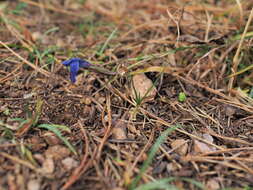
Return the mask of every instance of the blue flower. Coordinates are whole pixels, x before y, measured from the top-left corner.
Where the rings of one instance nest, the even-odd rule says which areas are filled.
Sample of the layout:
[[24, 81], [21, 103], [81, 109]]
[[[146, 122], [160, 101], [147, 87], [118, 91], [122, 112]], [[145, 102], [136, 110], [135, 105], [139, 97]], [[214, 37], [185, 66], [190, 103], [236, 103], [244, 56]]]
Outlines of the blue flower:
[[72, 58], [68, 60], [62, 62], [62, 64], [66, 66], [70, 66], [70, 81], [71, 79], [72, 83], [75, 83], [76, 81], [76, 77], [80, 68], [89, 68], [91, 65], [92, 64], [88, 62], [79, 58]]

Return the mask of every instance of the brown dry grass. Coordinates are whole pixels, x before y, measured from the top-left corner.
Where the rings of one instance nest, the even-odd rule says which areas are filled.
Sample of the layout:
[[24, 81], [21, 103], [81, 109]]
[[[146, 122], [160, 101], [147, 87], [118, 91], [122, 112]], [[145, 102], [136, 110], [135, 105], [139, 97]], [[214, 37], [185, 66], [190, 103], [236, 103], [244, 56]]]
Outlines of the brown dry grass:
[[[174, 124], [180, 124], [184, 128], [179, 128], [168, 137], [158, 152], [152, 164], [142, 178], [141, 184], [167, 177], [188, 177], [202, 183], [206, 189], [231, 187], [238, 188], [252, 188], [253, 180], [253, 129], [253, 100], [249, 96], [253, 86], [252, 63], [252, 1], [230, 1], [222, 0], [194, 1], [180, 0], [168, 1], [164, 0], [134, 1], [115, 0], [57, 1], [41, 1], [22, 0], [16, 1], [1, 2], [0, 7], [0, 174], [0, 189], [31, 189], [34, 183], [39, 185], [41, 189], [125, 189], [139, 172], [139, 168], [148, 155], [148, 151], [162, 131]], [[48, 158], [48, 151], [54, 146], [65, 147], [52, 133], [36, 128], [30, 130], [22, 136], [17, 136], [17, 122], [12, 122], [10, 118], [25, 118], [28, 114], [28, 110], [34, 110], [37, 99], [43, 99], [44, 103], [39, 123], [59, 124], [69, 126], [72, 132], [63, 134], [76, 148], [78, 155], [57, 151], [59, 158]], [[72, 85], [68, 79], [68, 72], [60, 62], [71, 57], [80, 57], [101, 65], [108, 69], [127, 74], [108, 76], [91, 72], [79, 75], [77, 85]], [[130, 90], [131, 76], [140, 73], [145, 73], [154, 83], [158, 90], [157, 96], [150, 102], [137, 105], [132, 101], [129, 94]], [[170, 146], [171, 142], [184, 138], [188, 143], [187, 155], [181, 156]], [[119, 125], [126, 130], [128, 140], [114, 140], [111, 135], [114, 127]], [[196, 140], [204, 143], [215, 151], [197, 153], [193, 147]], [[182, 189], [196, 189], [192, 184], [178, 180], [172, 184]], [[68, 170], [63, 161], [67, 157], [79, 163]], [[188, 95], [185, 102], [178, 101], [178, 95], [181, 91]], [[106, 41], [117, 27], [116, 34], [110, 39], [104, 51], [100, 51]], [[204, 138], [202, 134], [210, 134], [213, 138], [212, 143]]]

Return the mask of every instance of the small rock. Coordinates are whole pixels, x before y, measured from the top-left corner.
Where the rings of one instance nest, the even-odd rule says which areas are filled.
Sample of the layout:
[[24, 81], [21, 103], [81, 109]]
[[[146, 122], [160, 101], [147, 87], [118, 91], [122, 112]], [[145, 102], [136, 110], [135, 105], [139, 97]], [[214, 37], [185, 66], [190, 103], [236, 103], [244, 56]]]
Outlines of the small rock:
[[152, 101], [156, 95], [157, 91], [154, 85], [150, 79], [144, 74], [136, 74], [138, 75], [134, 75], [132, 79], [131, 91], [131, 95], [133, 100], [136, 100], [136, 98], [143, 98], [143, 102]]
[[160, 174], [165, 170], [167, 166], [167, 162], [163, 161], [158, 164], [156, 164], [154, 168], [152, 173], [155, 174]]
[[54, 133], [50, 132], [46, 132], [41, 136], [43, 136], [48, 145], [56, 145], [61, 144], [61, 141], [60, 140]]
[[43, 34], [41, 32], [35, 31], [37, 32], [33, 32], [32, 35], [33, 40], [36, 41], [43, 38]]
[[197, 153], [204, 153], [211, 152], [214, 150], [206, 144], [201, 142], [197, 140], [194, 140], [194, 151]]
[[70, 155], [70, 150], [67, 148], [63, 146], [59, 145], [54, 145], [56, 146], [50, 146], [45, 152], [45, 156], [47, 157], [51, 157], [56, 160], [60, 160]]
[[235, 114], [236, 110], [234, 107], [230, 106], [226, 106], [225, 109], [225, 114], [229, 117], [231, 117]]
[[211, 143], [213, 143], [213, 141], [214, 141], [212, 136], [209, 134], [205, 133], [204, 135], [203, 133], [203, 138]]
[[208, 181], [206, 185], [206, 188], [209, 190], [216, 190], [220, 189], [220, 186], [217, 180], [215, 179], [212, 179], [208, 180]]
[[27, 184], [27, 189], [30, 190], [40, 190], [40, 184], [39, 180], [31, 179], [33, 180], [29, 180]]
[[42, 173], [47, 174], [52, 174], [54, 171], [55, 167], [53, 159], [51, 157], [47, 157], [43, 163], [41, 170]]
[[68, 157], [66, 158], [61, 161], [63, 166], [66, 170], [70, 170], [78, 166], [78, 162], [74, 159], [70, 157]]
[[166, 165], [166, 169], [168, 173], [171, 173], [175, 171], [176, 169], [177, 171], [177, 166], [173, 163], [169, 163]]
[[46, 146], [46, 145], [41, 137], [37, 136], [33, 136], [28, 140], [29, 142], [32, 146], [31, 146], [33, 151], [38, 151], [42, 149], [42, 148]]
[[41, 154], [33, 154], [33, 156], [36, 160], [37, 161], [41, 164], [43, 164], [43, 163], [45, 160], [44, 156]]
[[113, 139], [122, 140], [127, 139], [126, 130], [127, 129], [123, 126], [117, 126], [113, 128], [112, 131], [112, 135]]
[[127, 124], [129, 125], [127, 126], [129, 131], [134, 134], [140, 135], [140, 131], [136, 129], [137, 128], [133, 125], [131, 124]]
[[102, 104], [103, 103], [104, 103], [106, 99], [104, 98], [106, 97], [102, 97], [102, 96], [98, 98], [98, 102]]
[[171, 143], [171, 146], [173, 149], [176, 148], [175, 151], [177, 153], [182, 156], [186, 155], [188, 147], [187, 141], [183, 139], [178, 139], [174, 141]]

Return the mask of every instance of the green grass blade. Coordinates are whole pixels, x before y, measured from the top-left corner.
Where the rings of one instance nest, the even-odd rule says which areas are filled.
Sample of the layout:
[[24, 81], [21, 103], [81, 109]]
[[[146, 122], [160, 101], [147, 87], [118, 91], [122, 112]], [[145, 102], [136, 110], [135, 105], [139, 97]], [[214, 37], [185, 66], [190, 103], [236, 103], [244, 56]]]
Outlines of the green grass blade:
[[201, 189], [205, 189], [205, 186], [201, 183], [190, 178], [179, 178], [179, 180], [182, 179], [180, 180], [186, 181], [192, 184]]
[[161, 179], [156, 181], [155, 181], [145, 184], [141, 185], [134, 189], [135, 190], [155, 190], [159, 189], [178, 190], [178, 188], [177, 188], [173, 185], [167, 184], [170, 182], [176, 179], [177, 178], [172, 177], [170, 178]]
[[200, 189], [205, 189], [204, 185], [190, 178], [185, 178], [171, 177], [169, 178], [165, 178], [158, 180], [142, 185], [141, 185], [134, 189], [135, 190], [151, 190], [156, 189], [154, 190], [161, 189], [176, 190], [179, 189], [175, 186], [168, 183], [177, 180], [185, 181], [194, 185]]
[[64, 125], [52, 124], [40, 124], [43, 126], [53, 127], [58, 129], [62, 131], [64, 131], [69, 133], [72, 131], [69, 129], [70, 128]]
[[135, 188], [142, 177], [142, 176], [145, 172], [151, 163], [155, 155], [158, 150], [160, 145], [164, 142], [169, 134], [179, 127], [181, 126], [179, 125], [175, 125], [177, 126], [173, 126], [162, 133], [156, 141], [154, 145], [152, 147], [148, 155], [148, 156], [147, 160], [145, 160], [142, 166], [138, 175], [137, 176], [129, 186], [129, 189], [131, 190]]
[[37, 127], [46, 129], [52, 132], [63, 141], [68, 148], [76, 155], [77, 155], [77, 153], [75, 149], [64, 136], [63, 137], [60, 131], [60, 129], [64, 129], [66, 130], [67, 127], [65, 125], [65, 128], [61, 125], [47, 124], [41, 124], [37, 126]]
[[98, 54], [100, 57], [108, 45], [111, 39], [113, 38], [117, 31], [117, 28], [115, 28], [107, 39], [98, 53]]

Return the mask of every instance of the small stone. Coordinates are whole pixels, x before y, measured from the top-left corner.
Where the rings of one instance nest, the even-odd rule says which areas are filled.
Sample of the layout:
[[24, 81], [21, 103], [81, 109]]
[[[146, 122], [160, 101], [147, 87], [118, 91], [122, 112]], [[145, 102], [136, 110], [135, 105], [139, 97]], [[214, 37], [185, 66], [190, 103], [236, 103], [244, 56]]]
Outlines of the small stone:
[[45, 132], [43, 135], [44, 138], [48, 145], [56, 145], [61, 144], [61, 141], [60, 140], [54, 133], [50, 132]]
[[206, 188], [209, 190], [216, 190], [220, 189], [220, 186], [217, 180], [215, 179], [212, 179], [208, 180], [208, 181], [206, 185]]
[[230, 117], [231, 117], [235, 114], [236, 110], [234, 107], [230, 106], [226, 106], [225, 110], [225, 114]]
[[44, 156], [41, 154], [33, 154], [33, 156], [36, 160], [37, 161], [41, 164], [43, 164], [43, 163], [45, 160]]
[[70, 157], [68, 157], [66, 158], [61, 161], [63, 166], [66, 170], [70, 170], [77, 167], [78, 166], [78, 162], [74, 159]]
[[142, 99], [143, 103], [144, 102], [152, 101], [156, 95], [157, 91], [152, 81], [144, 74], [136, 74], [138, 75], [134, 75], [132, 79], [131, 92], [131, 96], [134, 101], [136, 101], [136, 99]]
[[177, 170], [177, 168], [175, 164], [173, 163], [169, 163], [166, 165], [166, 169], [168, 173], [172, 173], [173, 171]]
[[54, 171], [55, 167], [53, 159], [51, 157], [47, 157], [43, 163], [41, 170], [42, 173], [48, 174], [52, 174]]
[[105, 97], [99, 97], [98, 100], [99, 103], [104, 103], [105, 101]]
[[116, 128], [115, 126], [112, 130], [112, 135], [113, 139], [122, 140], [127, 139], [126, 130], [127, 129], [123, 126], [117, 126]]
[[208, 142], [213, 143], [213, 141], [214, 141], [212, 136], [209, 134], [205, 133], [204, 135], [203, 133], [203, 138], [208, 141]]
[[183, 139], [178, 139], [174, 141], [171, 143], [171, 146], [173, 149], [176, 148], [175, 151], [177, 153], [182, 156], [186, 155], [188, 147], [187, 141]]
[[208, 145], [197, 140], [194, 140], [194, 151], [197, 153], [204, 153], [211, 152], [214, 150], [208, 146]]
[[33, 180], [29, 180], [27, 184], [27, 189], [30, 190], [40, 190], [40, 184], [39, 180], [31, 179]]

